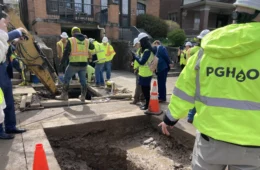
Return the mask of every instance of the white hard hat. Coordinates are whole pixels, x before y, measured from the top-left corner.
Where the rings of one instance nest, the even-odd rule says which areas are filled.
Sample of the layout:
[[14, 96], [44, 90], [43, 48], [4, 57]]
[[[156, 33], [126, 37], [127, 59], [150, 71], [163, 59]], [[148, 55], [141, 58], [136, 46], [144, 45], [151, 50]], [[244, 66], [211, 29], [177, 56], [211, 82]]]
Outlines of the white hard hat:
[[191, 48], [192, 44], [191, 42], [188, 42], [184, 45], [186, 46], [190, 46]]
[[138, 43], [140, 43], [138, 39], [139, 38], [135, 38], [133, 42], [133, 46], [134, 46]]
[[142, 39], [146, 37], [149, 37], [148, 34], [144, 33], [140, 33], [138, 36], [138, 41], [140, 41]]
[[199, 39], [201, 39], [205, 36], [211, 31], [207, 29], [206, 29], [204, 30], [200, 33], [201, 34], [196, 37]]
[[90, 43], [91, 42], [95, 41], [95, 39], [91, 38], [89, 38]]
[[236, 6], [238, 6], [247, 7], [252, 9], [259, 10], [260, 12], [260, 1], [258, 0], [235, 0], [237, 1], [233, 4]]
[[102, 42], [103, 43], [108, 43], [108, 38], [107, 37], [103, 37]]
[[59, 36], [62, 38], [68, 38], [68, 36], [66, 32], [61, 32], [63, 33]]

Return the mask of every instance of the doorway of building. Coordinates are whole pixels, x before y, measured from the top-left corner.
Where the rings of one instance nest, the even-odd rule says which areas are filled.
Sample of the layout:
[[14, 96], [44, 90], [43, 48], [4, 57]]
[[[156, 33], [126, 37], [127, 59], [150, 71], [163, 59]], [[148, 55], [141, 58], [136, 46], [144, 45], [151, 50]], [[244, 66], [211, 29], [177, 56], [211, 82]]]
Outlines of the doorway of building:
[[217, 17], [216, 24], [216, 28], [224, 27], [225, 26], [229, 24], [228, 22], [229, 20], [229, 15], [218, 14]]
[[120, 27], [121, 27], [125, 28], [130, 26], [130, 17], [131, 12], [130, 8], [131, 10], [130, 1], [132, 0], [119, 0], [118, 3], [119, 1], [120, 13]]

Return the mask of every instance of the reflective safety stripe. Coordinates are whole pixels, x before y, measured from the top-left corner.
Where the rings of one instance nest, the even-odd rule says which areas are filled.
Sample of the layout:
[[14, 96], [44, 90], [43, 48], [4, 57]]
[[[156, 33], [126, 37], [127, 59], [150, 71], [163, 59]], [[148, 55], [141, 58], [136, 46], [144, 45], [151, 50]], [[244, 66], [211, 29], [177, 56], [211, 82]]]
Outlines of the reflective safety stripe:
[[85, 50], [81, 51], [78, 49], [77, 41], [76, 38], [72, 37], [71, 40], [72, 43], [71, 56], [88, 56], [88, 42], [89, 41], [85, 40], [85, 44], [86, 46]]
[[150, 99], [155, 100], [159, 99], [158, 98], [158, 95], [152, 95], [151, 94]]
[[[202, 96], [200, 92], [200, 64], [202, 57], [204, 53], [203, 49], [201, 48], [199, 52], [197, 62], [195, 68], [196, 71], [197, 69], [196, 78], [196, 91], [195, 100], [201, 102], [206, 105], [209, 106], [221, 107], [228, 108], [243, 110], [260, 110], [260, 103], [256, 102], [247, 101], [243, 100], [238, 100], [222, 98], [217, 98]], [[181, 91], [180, 93], [178, 90], [179, 95], [175, 95], [183, 99], [186, 94], [186, 93]], [[188, 101], [186, 96], [186, 98], [184, 100]], [[183, 93], [185, 94], [180, 94]], [[188, 97], [190, 97], [189, 95]], [[183, 97], [180, 97], [181, 96]]]
[[174, 119], [169, 109], [168, 109], [166, 113], [166, 116], [173, 122], [177, 121], [177, 119]]
[[194, 103], [195, 101], [194, 97], [192, 96], [190, 96], [183, 91], [176, 87], [175, 87], [173, 91], [173, 94], [178, 97], [182, 99], [183, 100], [187, 101], [191, 103]]

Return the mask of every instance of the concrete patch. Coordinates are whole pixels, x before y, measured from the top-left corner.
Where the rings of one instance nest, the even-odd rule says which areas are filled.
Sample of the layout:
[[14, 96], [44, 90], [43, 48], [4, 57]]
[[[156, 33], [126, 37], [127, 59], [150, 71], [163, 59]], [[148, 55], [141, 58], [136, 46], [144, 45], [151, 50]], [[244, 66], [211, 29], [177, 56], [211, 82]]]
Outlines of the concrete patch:
[[20, 106], [20, 110], [24, 110], [26, 106], [27, 95], [23, 95], [21, 101]]
[[29, 94], [35, 94], [36, 92], [32, 87], [24, 86], [15, 86], [13, 89], [13, 94], [15, 95], [20, 94], [18, 95]]
[[32, 93], [29, 93], [27, 94], [26, 105], [30, 105], [32, 100]]
[[1, 148], [0, 153], [0, 169], [3, 170], [27, 170], [23, 144], [22, 137], [22, 135], [20, 134], [15, 136], [15, 139], [11, 140], [0, 140], [0, 144]]
[[[39, 143], [43, 144], [43, 145], [47, 158], [48, 165], [50, 170], [61, 170], [54, 155], [53, 151], [47, 138], [43, 129], [39, 129], [35, 130], [30, 130], [23, 134], [23, 138], [24, 142], [25, 151], [27, 162], [27, 166], [29, 170], [33, 170], [32, 169], [34, 158], [35, 145]], [[19, 169], [20, 170], [19, 167], [17, 170]], [[14, 170], [16, 169], [11, 169]]]
[[46, 108], [53, 107], [61, 107], [66, 106], [77, 105], [88, 104], [92, 102], [87, 100], [86, 99], [85, 103], [83, 103], [78, 99], [70, 99], [67, 101], [53, 100], [49, 100], [41, 101], [41, 105]]

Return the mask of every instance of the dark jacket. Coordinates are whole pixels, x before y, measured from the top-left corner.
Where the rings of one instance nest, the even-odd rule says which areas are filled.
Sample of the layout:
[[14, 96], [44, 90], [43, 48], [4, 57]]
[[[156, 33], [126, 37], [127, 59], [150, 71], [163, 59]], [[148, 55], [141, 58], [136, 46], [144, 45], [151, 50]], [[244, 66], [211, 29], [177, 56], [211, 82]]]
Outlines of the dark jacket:
[[[66, 62], [70, 59], [69, 58], [71, 51], [71, 44], [69, 40], [65, 48], [61, 62], [62, 63]], [[70, 63], [71, 66], [82, 67], [88, 66], [87, 65], [88, 62], [87, 61], [85, 62], [76, 62]], [[86, 40], [85, 39], [85, 36], [82, 34], [75, 34], [74, 36], [77, 40], [82, 41]], [[89, 49], [92, 50], [94, 49], [94, 46], [91, 42], [89, 45]]]
[[156, 55], [158, 58], [159, 59], [157, 69], [156, 71], [159, 72], [164, 71], [162, 70], [168, 69], [169, 72], [170, 66], [169, 66], [171, 63], [170, 58], [169, 58], [167, 50], [164, 46], [157, 46], [159, 47], [155, 47], [157, 51]]

